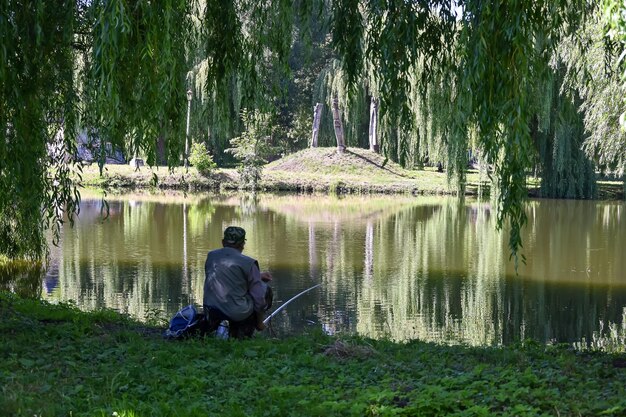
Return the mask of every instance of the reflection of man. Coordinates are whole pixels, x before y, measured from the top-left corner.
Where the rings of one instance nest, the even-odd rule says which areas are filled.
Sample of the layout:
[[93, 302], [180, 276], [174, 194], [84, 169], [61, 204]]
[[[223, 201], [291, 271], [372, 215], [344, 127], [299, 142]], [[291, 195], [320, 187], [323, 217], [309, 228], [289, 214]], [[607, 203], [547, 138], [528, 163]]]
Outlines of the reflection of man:
[[231, 226], [225, 229], [222, 242], [223, 248], [215, 250], [209, 252], [205, 263], [205, 275], [203, 304], [210, 331], [215, 331], [222, 320], [229, 320], [230, 335], [236, 338], [251, 337], [256, 329], [262, 331], [265, 327], [263, 323], [264, 313], [271, 306], [272, 300], [271, 288], [267, 284], [273, 277], [267, 272], [261, 273], [256, 260], [242, 254], [246, 240], [245, 230], [239, 227]]

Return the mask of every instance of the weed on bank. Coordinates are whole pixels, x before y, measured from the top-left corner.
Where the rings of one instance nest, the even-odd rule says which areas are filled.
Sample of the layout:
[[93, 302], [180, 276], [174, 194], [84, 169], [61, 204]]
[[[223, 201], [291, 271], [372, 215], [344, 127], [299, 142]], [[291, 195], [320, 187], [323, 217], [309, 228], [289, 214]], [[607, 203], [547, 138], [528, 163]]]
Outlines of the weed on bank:
[[207, 339], [179, 341], [163, 341], [160, 329], [143, 325], [109, 310], [85, 313], [68, 304], [55, 305], [2, 293], [0, 299], [0, 416], [301, 416], [453, 416], [626, 415], [626, 368], [622, 367], [623, 357], [602, 353], [579, 353], [566, 346], [545, 346], [534, 343], [502, 348], [472, 348], [460, 346], [442, 346], [419, 342], [401, 344], [385, 341], [329, 337], [319, 333], [280, 340], [259, 337], [246, 341]]

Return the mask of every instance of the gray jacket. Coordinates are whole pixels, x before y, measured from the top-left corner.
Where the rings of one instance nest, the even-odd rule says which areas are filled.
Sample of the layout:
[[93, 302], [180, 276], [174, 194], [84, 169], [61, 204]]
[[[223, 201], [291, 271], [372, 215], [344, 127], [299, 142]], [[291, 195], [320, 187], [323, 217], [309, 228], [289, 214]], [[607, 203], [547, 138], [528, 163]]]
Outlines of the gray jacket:
[[265, 296], [266, 284], [261, 280], [258, 262], [254, 259], [244, 255], [234, 248], [226, 247], [221, 249], [214, 250], [209, 252], [205, 263], [205, 276], [203, 302], [205, 306], [216, 307], [232, 320], [239, 321], [246, 319], [254, 311], [261, 312], [265, 306]]

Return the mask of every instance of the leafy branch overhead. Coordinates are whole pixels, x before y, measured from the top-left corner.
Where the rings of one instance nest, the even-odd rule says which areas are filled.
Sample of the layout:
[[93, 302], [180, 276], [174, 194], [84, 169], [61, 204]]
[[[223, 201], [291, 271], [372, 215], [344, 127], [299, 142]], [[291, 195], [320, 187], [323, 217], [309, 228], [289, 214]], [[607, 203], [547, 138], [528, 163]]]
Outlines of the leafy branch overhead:
[[[623, 133], [615, 140], [588, 130], [595, 126], [614, 133], [613, 114], [624, 114], [624, 101], [610, 101], [609, 92], [623, 92], [626, 70], [623, 52], [626, 39], [625, 3], [615, 0], [604, 0], [600, 5], [581, 0], [494, 1], [470, 0], [461, 1], [435, 0], [427, 2], [342, 0], [252, 1], [167, 0], [163, 1], [101, 0], [30, 1], [0, 0], [0, 172], [0, 253], [13, 257], [38, 258], [46, 249], [44, 231], [50, 227], [57, 240], [66, 209], [69, 219], [78, 211], [80, 167], [75, 161], [77, 134], [84, 129], [100, 147], [99, 164], [105, 164], [104, 142], [133, 155], [144, 155], [149, 166], [158, 163], [161, 155], [170, 167], [179, 163], [184, 148], [187, 89], [195, 90], [196, 136], [205, 139], [219, 164], [231, 137], [234, 155], [251, 170], [250, 181], [257, 183], [266, 147], [277, 142], [269, 132], [269, 118], [293, 129], [288, 138], [302, 137], [303, 118], [316, 102], [307, 103], [303, 91], [324, 99], [328, 111], [330, 98], [337, 93], [345, 120], [348, 146], [358, 142], [370, 98], [380, 104], [380, 144], [385, 156], [406, 166], [429, 162], [443, 164], [462, 189], [470, 151], [477, 152], [495, 181], [499, 228], [510, 223], [510, 249], [515, 256], [521, 246], [520, 230], [525, 223], [526, 175], [540, 162], [544, 173], [555, 172], [560, 179], [572, 177], [564, 158], [579, 161], [578, 146], [549, 160], [540, 145], [578, 131], [576, 142], [604, 169], [624, 173]], [[593, 67], [561, 57], [561, 66], [554, 64], [560, 46], [569, 41], [581, 51], [590, 24], [601, 27], [602, 37], [611, 48], [593, 49], [595, 55], [623, 75], [620, 82], [596, 78], [595, 84], [582, 84], [574, 74]], [[551, 82], [564, 94], [543, 95], [546, 106], [564, 113], [545, 131], [536, 92]], [[598, 103], [611, 104], [606, 118], [599, 117]], [[296, 108], [287, 108], [295, 96], [301, 99]], [[584, 128], [576, 113], [579, 109], [584, 112]], [[293, 64], [310, 58], [312, 64]], [[593, 138], [583, 143], [585, 132]]]

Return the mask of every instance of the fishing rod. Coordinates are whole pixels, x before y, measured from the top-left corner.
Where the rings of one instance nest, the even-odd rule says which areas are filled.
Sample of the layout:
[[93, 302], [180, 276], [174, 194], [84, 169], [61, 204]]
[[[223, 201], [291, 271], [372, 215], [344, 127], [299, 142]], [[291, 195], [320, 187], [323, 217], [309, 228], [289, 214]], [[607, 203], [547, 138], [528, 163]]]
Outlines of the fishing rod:
[[279, 307], [268, 316], [263, 322], [263, 324], [267, 324], [273, 317], [290, 303], [302, 295], [320, 286], [322, 284], [318, 284], [305, 290], [299, 293], [290, 299]]

